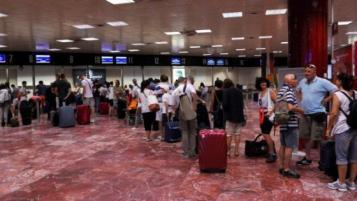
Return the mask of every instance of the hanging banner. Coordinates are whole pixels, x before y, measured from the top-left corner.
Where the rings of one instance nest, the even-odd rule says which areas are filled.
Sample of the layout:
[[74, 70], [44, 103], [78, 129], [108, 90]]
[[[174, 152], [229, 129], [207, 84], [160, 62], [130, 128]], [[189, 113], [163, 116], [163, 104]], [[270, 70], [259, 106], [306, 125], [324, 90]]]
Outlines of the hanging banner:
[[84, 74], [85, 75], [90, 79], [93, 81], [98, 80], [99, 83], [105, 83], [106, 79], [106, 70], [104, 69], [89, 69], [88, 73], [87, 70], [88, 69], [73, 69], [72, 71], [73, 79], [73, 83], [81, 84], [80, 77], [80, 76]]

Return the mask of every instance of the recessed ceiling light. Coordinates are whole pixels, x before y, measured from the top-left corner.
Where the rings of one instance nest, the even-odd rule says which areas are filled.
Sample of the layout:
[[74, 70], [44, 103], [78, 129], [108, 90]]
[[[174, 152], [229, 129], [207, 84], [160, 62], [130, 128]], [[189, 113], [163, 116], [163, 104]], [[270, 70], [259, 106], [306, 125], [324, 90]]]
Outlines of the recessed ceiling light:
[[341, 44], [340, 46], [342, 47], [347, 46], [349, 45], [347, 44]]
[[128, 23], [127, 23], [123, 21], [114, 21], [112, 22], [107, 22], [107, 24], [114, 27], [123, 26], [128, 26]]
[[136, 46], [145, 46], [147, 44], [143, 43], [134, 43], [131, 45]]
[[212, 45], [213, 48], [216, 48], [223, 47], [223, 45]]
[[259, 39], [271, 39], [273, 37], [270, 35], [266, 35], [268, 36], [259, 36]]
[[279, 54], [284, 52], [280, 50], [279, 50], [273, 51], [274, 54]]
[[54, 48], [52, 48], [47, 50], [51, 51], [60, 51], [62, 49]]
[[3, 17], [7, 17], [9, 15], [2, 13], [0, 13], [0, 18]]
[[56, 42], [67, 43], [71, 43], [75, 41], [68, 39], [59, 39], [55, 41], [58, 41]]
[[179, 51], [180, 54], [186, 54], [190, 52], [187, 51]]
[[77, 25], [74, 25], [72, 26], [78, 29], [91, 29], [96, 28], [94, 26], [86, 24], [81, 24]]
[[6, 48], [8, 46], [4, 45], [0, 45], [0, 48]]
[[100, 39], [93, 37], [88, 37], [86, 38], [81, 38], [82, 40], [87, 41], [96, 41]]
[[196, 30], [195, 32], [199, 34], [202, 33], [209, 33], [213, 32], [209, 29], [204, 29], [200, 30]]
[[164, 44], [168, 44], [168, 42], [166, 41], [159, 41], [157, 42], [154, 43], [160, 45]]
[[0, 33], [0, 37], [4, 37], [8, 35], [5, 33]]
[[233, 37], [232, 39], [233, 41], [238, 40], [245, 40], [245, 37]]
[[357, 32], [347, 32], [346, 35], [357, 35]]
[[220, 53], [220, 55], [229, 55], [229, 53]]
[[241, 58], [245, 58], [247, 56], [245, 55], [240, 55], [237, 57]]
[[73, 50], [79, 50], [81, 48], [77, 47], [69, 47], [66, 49]]
[[282, 42], [280, 43], [282, 44], [288, 44], [288, 42], [286, 41]]
[[136, 3], [135, 2], [134, 0], [105, 0], [108, 2], [115, 5], [124, 4]]
[[287, 10], [288, 9], [269, 9], [271, 10], [266, 10], [265, 16], [266, 15], [277, 15], [286, 14]]
[[243, 16], [243, 12], [225, 12], [227, 13], [222, 13], [222, 16], [225, 18], [235, 18], [242, 17]]
[[166, 35], [180, 35], [182, 33], [178, 32], [165, 32]]
[[240, 49], [236, 49], [236, 51], [245, 51], [247, 49], [243, 48], [238, 48]]
[[203, 54], [203, 56], [211, 56], [213, 54], [206, 53], [208, 54]]
[[164, 55], [169, 55], [171, 53], [169, 52], [162, 52], [159, 54]]
[[352, 23], [352, 21], [338, 21], [338, 25], [343, 26], [344, 25], [348, 25]]
[[130, 49], [127, 51], [132, 52], [139, 52], [141, 50], [137, 49]]
[[266, 48], [260, 47], [258, 48], [255, 49], [257, 50], [266, 50]]
[[261, 57], [261, 55], [253, 55], [256, 57]]
[[112, 53], [120, 53], [120, 51], [118, 50], [112, 50], [108, 52]]
[[190, 46], [190, 49], [196, 49], [201, 48], [201, 46]]

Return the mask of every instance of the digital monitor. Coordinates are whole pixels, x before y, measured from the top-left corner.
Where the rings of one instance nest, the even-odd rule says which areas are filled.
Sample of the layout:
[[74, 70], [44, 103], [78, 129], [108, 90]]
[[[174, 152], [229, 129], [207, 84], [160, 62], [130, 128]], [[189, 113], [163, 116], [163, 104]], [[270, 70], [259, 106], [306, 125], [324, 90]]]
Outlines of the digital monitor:
[[225, 60], [223, 59], [217, 59], [216, 61], [216, 65], [219, 66], [224, 66], [225, 64]]
[[182, 63], [181, 58], [176, 57], [172, 57], [171, 60], [171, 65], [182, 65]]
[[4, 54], [0, 54], [0, 63], [6, 63], [6, 55]]
[[35, 56], [36, 58], [36, 64], [50, 64], [51, 62], [51, 56], [49, 55], [37, 55]]
[[102, 56], [101, 58], [102, 64], [113, 64], [113, 56]]
[[212, 66], [216, 65], [216, 63], [214, 59], [209, 58], [208, 60], [207, 58], [207, 65]]
[[117, 56], [116, 59], [116, 64], [125, 65], [128, 63], [127, 58], [128, 57], [122, 56]]

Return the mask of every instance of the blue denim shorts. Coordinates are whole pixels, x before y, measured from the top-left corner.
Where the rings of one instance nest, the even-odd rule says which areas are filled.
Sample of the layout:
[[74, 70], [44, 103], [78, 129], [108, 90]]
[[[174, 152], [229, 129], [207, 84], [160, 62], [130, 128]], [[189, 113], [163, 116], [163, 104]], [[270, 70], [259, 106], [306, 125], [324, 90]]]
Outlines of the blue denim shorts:
[[288, 130], [280, 131], [281, 135], [280, 136], [281, 147], [282, 146], [289, 148], [296, 149], [298, 146], [298, 142], [299, 138], [298, 133], [299, 135], [299, 129], [297, 128], [288, 128]]
[[335, 137], [335, 144], [336, 160], [336, 164], [339, 165], [346, 165], [349, 163], [357, 163], [357, 130], [349, 130], [345, 132], [340, 134], [336, 134]]

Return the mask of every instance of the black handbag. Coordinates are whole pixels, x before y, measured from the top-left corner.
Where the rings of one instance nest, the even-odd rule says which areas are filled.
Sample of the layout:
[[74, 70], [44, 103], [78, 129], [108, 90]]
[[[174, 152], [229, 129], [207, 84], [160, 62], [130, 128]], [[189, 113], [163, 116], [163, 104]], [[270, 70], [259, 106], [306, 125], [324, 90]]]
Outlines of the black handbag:
[[267, 155], [269, 151], [268, 150], [268, 145], [266, 141], [264, 140], [262, 140], [258, 141], [258, 140], [262, 135], [263, 134], [259, 134], [253, 141], [246, 140], [245, 143], [245, 155], [248, 157], [254, 157], [265, 156]]
[[321, 123], [326, 122], [327, 118], [327, 114], [323, 112], [318, 112], [320, 113], [315, 113], [310, 115], [312, 119], [318, 123]]

